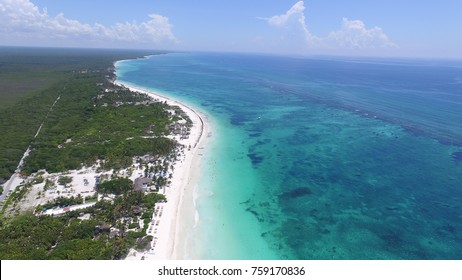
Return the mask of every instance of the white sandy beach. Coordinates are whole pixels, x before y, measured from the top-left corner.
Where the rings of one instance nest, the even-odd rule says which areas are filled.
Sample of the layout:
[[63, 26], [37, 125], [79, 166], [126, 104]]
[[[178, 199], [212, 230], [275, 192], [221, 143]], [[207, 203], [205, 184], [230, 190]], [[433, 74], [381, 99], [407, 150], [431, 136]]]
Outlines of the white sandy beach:
[[133, 250], [130, 252], [126, 259], [143, 259], [147, 260], [154, 259], [181, 259], [184, 255], [184, 235], [185, 231], [180, 230], [183, 224], [190, 224], [194, 222], [195, 210], [193, 198], [194, 188], [197, 184], [201, 159], [202, 155], [201, 153], [206, 144], [206, 141], [211, 134], [211, 128], [205, 116], [189, 106], [154, 92], [128, 84], [116, 80], [115, 84], [126, 87], [133, 91], [144, 93], [153, 98], [173, 106], [179, 106], [189, 117], [193, 123], [188, 139], [175, 139], [180, 143], [186, 147], [192, 146], [190, 150], [185, 147], [185, 153], [180, 160], [176, 162], [172, 180], [170, 187], [166, 188], [165, 194], [167, 198], [167, 202], [156, 205], [152, 221], [148, 229], [148, 234], [153, 236], [152, 249], [147, 252], [137, 252]]

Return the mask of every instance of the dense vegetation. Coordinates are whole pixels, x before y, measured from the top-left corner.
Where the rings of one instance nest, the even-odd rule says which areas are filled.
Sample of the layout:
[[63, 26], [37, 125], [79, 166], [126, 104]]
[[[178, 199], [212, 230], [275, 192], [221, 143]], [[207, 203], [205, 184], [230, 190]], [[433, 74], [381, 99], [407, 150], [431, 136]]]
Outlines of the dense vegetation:
[[127, 192], [133, 188], [133, 183], [130, 179], [124, 178], [118, 178], [110, 181], [106, 181], [102, 183], [97, 186], [97, 190], [99, 193], [120, 195]]
[[19, 97], [31, 96], [52, 88], [76, 72], [89, 69], [98, 70], [104, 70], [109, 67], [112, 67], [112, 62], [118, 60], [132, 58], [152, 54], [154, 52], [126, 50], [113, 50], [46, 48], [8, 47], [0, 47], [0, 108], [9, 107], [17, 101]]
[[[131, 165], [134, 156], [150, 155], [159, 166], [151, 166], [154, 181], [159, 185], [165, 185], [167, 178], [157, 175], [165, 172], [169, 167], [168, 161], [175, 157], [176, 142], [165, 137], [173, 121], [179, 120], [181, 114], [172, 115], [167, 109], [178, 110], [161, 103], [152, 101], [142, 94], [136, 94], [111, 83], [113, 61], [143, 55], [147, 53], [120, 51], [25, 49], [2, 48], [0, 56], [0, 127], [2, 134], [0, 141], [0, 184], [7, 180], [15, 170], [24, 151], [30, 146], [31, 152], [22, 169], [23, 176], [44, 169], [50, 172], [60, 172], [98, 163], [101, 169], [121, 169]], [[116, 194], [99, 201], [92, 207], [70, 212], [60, 217], [36, 216], [31, 213], [11, 218], [0, 218], [0, 259], [118, 259], [124, 257], [131, 247], [142, 249], [149, 245], [150, 237], [145, 235], [156, 202], [165, 200], [165, 196], [155, 193], [146, 194], [133, 190], [133, 184], [128, 178], [102, 182], [97, 189], [101, 194]], [[37, 175], [35, 181], [20, 186], [10, 196], [2, 209], [2, 214], [8, 204], [19, 202], [33, 184], [43, 182], [44, 178]], [[38, 213], [45, 208], [60, 207], [82, 203], [82, 196], [67, 198], [59, 198], [37, 208]], [[71, 183], [71, 177], [61, 176], [57, 184], [66, 185]], [[34, 136], [43, 122], [40, 134]], [[49, 186], [47, 178], [44, 190]]]
[[[70, 78], [58, 101], [51, 111], [38, 136], [32, 143], [32, 151], [25, 163], [23, 170], [27, 175], [40, 169], [46, 169], [50, 172], [60, 172], [66, 170], [80, 168], [82, 164], [91, 166], [97, 160], [104, 160], [103, 169], [121, 169], [131, 165], [133, 156], [149, 154], [161, 156], [165, 156], [172, 152], [175, 147], [175, 142], [161, 136], [169, 133], [166, 127], [171, 122], [172, 118], [166, 110], [168, 106], [161, 103], [152, 103], [145, 100], [142, 104], [138, 103], [143, 99], [143, 95], [125, 93], [121, 99], [113, 97], [115, 91], [122, 90], [114, 87], [104, 78], [109, 73], [80, 73]], [[105, 92], [108, 88], [112, 88], [110, 92]], [[149, 133], [145, 131], [149, 127]], [[106, 102], [101, 102], [103, 98]]]
[[4, 108], [0, 108], [0, 131], [2, 131], [2, 137], [0, 137], [0, 183], [7, 180], [14, 172], [23, 154], [32, 140], [41, 122], [59, 93], [58, 87], [54, 86], [33, 96], [26, 98], [22, 98], [10, 107]]
[[[166, 200], [163, 195], [154, 193], [146, 195], [140, 192], [129, 191], [116, 198], [113, 202], [102, 200], [92, 207], [72, 212], [60, 217], [25, 215], [16, 217], [0, 228], [0, 259], [31, 259], [35, 260], [46, 259], [63, 259], [67, 260], [90, 259], [119, 259], [124, 257], [130, 248], [134, 246], [139, 249], [144, 249], [151, 239], [146, 236], [146, 230], [156, 202]], [[136, 227], [132, 230], [128, 230], [130, 224], [136, 224], [143, 219], [143, 228]], [[116, 234], [110, 234], [110, 227], [116, 227], [120, 229]], [[87, 220], [79, 219], [84, 214], [91, 215], [91, 219]], [[126, 223], [121, 222], [123, 219]]]
[[[63, 94], [74, 94], [75, 90], [69, 88], [70, 85], [74, 86], [76, 81], [70, 81], [76, 78], [83, 71], [91, 69], [94, 74], [100, 73], [106, 75], [108, 68], [112, 67], [113, 61], [151, 54], [146, 52], [136, 51], [108, 50], [94, 50], [60, 49], [4, 47], [0, 47], [0, 129], [2, 137], [0, 137], [0, 184], [9, 178], [14, 172], [22, 155], [31, 142], [40, 125], [45, 118], [51, 106], [55, 101], [57, 97]], [[79, 85], [88, 89], [90, 85]], [[98, 77], [94, 76], [93, 79], [100, 79], [102, 75]]]

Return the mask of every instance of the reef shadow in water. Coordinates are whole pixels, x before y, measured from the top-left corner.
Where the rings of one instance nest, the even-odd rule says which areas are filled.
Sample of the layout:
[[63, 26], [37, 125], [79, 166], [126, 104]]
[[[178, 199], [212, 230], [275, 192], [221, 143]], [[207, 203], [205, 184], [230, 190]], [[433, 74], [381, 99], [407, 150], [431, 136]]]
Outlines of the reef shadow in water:
[[452, 153], [452, 157], [454, 160], [454, 161], [458, 162], [462, 162], [462, 151], [459, 151]]
[[251, 160], [251, 161], [254, 166], [259, 164], [260, 163], [264, 160], [264, 157], [256, 154], [257, 153], [248, 153], [247, 155]]
[[285, 200], [289, 199], [293, 199], [309, 195], [313, 194], [312, 193], [311, 189], [310, 189], [307, 187], [300, 187], [283, 193], [280, 196], [280, 198]]

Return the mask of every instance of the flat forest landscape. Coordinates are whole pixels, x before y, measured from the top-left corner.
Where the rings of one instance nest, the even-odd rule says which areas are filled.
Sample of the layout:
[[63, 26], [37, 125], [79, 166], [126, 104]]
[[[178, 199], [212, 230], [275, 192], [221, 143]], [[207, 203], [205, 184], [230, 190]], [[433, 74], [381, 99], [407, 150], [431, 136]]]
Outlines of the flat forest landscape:
[[[119, 177], [117, 171], [124, 169], [130, 174], [137, 170], [132, 165], [132, 158], [148, 155], [152, 158], [149, 162], [139, 160], [139, 168], [146, 167], [145, 173], [152, 172], [151, 179], [158, 189], [168, 185], [168, 173], [180, 152], [177, 143], [168, 137], [171, 125], [180, 120], [187, 124], [189, 120], [180, 110], [114, 84], [114, 61], [123, 59], [141, 57], [152, 53], [135, 51], [68, 49], [16, 48], [2, 47], [0, 54], [0, 140], [0, 184], [4, 183], [15, 173], [21, 158], [27, 149], [31, 151], [21, 168], [19, 176], [25, 180], [15, 189], [4, 194], [4, 199], [1, 203], [0, 234], [0, 259], [120, 259], [126, 256], [130, 248], [145, 250], [152, 240], [152, 236], [146, 235], [156, 203], [166, 199], [160, 192], [137, 192], [133, 187], [134, 182], [124, 176]], [[92, 196], [73, 195], [59, 196], [35, 207], [22, 207], [23, 202], [36, 185], [44, 186], [36, 195], [36, 199], [44, 199], [44, 193], [60, 186], [69, 188], [73, 178], [63, 175], [70, 170], [92, 167], [101, 172], [113, 170], [113, 174], [101, 176]], [[65, 213], [58, 216], [39, 214], [46, 210], [86, 204], [91, 203], [91, 207]], [[57, 181], [46, 177], [47, 172], [57, 174]], [[107, 198], [98, 200], [98, 195]]]

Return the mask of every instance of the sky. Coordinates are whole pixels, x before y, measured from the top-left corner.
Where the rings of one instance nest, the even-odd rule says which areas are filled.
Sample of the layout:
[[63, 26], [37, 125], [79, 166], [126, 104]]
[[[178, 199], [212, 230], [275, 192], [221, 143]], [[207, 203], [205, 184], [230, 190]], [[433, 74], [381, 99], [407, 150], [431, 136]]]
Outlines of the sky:
[[340, 55], [462, 58], [462, 0], [331, 0], [196, 0], [110, 0], [0, 0], [0, 45], [19, 46], [153, 49], [158, 50], [191, 51], [246, 52], [306, 55]]

